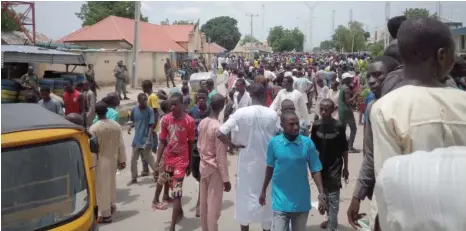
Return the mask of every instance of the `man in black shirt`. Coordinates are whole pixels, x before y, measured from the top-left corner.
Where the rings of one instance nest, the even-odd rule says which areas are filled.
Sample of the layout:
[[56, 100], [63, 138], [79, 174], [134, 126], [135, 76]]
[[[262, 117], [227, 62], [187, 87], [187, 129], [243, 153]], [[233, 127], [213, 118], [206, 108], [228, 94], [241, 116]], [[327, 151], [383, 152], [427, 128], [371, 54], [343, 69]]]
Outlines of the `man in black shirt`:
[[318, 120], [313, 124], [311, 132], [311, 138], [315, 145], [319, 153], [319, 157], [323, 167], [322, 176], [324, 191], [328, 200], [328, 220], [321, 224], [321, 228], [326, 229], [328, 224], [328, 230], [335, 231], [338, 229], [338, 215], [341, 184], [342, 175], [347, 182], [349, 174], [348, 169], [348, 144], [345, 132], [345, 126], [340, 122], [332, 118], [332, 113], [335, 109], [335, 105], [333, 101], [329, 99], [323, 99], [320, 104], [321, 119]]

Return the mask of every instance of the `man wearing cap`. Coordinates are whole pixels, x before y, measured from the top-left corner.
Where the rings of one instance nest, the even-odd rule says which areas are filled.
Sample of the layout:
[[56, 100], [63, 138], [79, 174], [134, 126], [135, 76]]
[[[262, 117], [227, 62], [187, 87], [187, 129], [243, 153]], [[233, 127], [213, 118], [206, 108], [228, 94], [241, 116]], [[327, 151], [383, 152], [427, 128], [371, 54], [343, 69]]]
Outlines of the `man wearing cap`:
[[350, 129], [350, 136], [348, 141], [349, 149], [349, 153], [357, 153], [360, 151], [352, 147], [355, 139], [357, 128], [355, 119], [352, 108], [352, 104], [357, 98], [359, 94], [354, 94], [353, 90], [353, 85], [354, 83], [353, 78], [354, 76], [348, 72], [342, 74], [342, 85], [338, 99], [338, 112], [340, 121], [345, 125], [349, 125]]

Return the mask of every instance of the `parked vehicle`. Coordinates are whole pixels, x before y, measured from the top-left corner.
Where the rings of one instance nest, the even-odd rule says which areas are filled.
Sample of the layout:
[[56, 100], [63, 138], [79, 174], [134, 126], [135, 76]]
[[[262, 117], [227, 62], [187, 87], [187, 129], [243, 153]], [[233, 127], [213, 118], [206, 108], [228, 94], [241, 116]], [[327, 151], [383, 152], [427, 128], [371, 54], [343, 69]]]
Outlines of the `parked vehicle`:
[[1, 183], [2, 209], [2, 220], [1, 229], [6, 231], [27, 230], [79, 231], [98, 230], [97, 222], [98, 208], [97, 210], [93, 166], [93, 157], [91, 156], [89, 136], [83, 127], [73, 124], [62, 117], [36, 104], [18, 104], [2, 104], [2, 131], [1, 138], [2, 158], [1, 165], [2, 179]]

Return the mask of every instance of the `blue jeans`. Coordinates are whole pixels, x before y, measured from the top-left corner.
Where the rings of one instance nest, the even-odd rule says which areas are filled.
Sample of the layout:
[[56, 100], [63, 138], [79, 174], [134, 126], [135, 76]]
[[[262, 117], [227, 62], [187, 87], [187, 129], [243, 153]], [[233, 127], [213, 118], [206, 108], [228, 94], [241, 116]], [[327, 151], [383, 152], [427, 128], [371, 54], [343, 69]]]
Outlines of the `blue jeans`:
[[309, 211], [303, 212], [286, 212], [274, 211], [273, 214], [272, 231], [289, 231], [290, 229], [290, 222], [292, 231], [305, 231], [306, 229], [306, 225], [309, 213]]
[[332, 192], [328, 192], [328, 191], [324, 189], [324, 192], [327, 198], [328, 204], [328, 231], [337, 231], [338, 229], [338, 218], [339, 206], [340, 194], [340, 190], [339, 190]]

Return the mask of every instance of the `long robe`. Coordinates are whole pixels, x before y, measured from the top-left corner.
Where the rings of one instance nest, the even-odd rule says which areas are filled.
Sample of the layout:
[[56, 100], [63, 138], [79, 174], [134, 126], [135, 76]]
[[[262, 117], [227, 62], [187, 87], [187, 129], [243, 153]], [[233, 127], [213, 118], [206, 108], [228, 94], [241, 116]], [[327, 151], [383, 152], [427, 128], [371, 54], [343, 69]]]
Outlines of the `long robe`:
[[95, 168], [96, 182], [97, 203], [101, 216], [107, 217], [111, 215], [110, 211], [112, 204], [116, 202], [116, 171], [115, 164], [118, 160], [119, 163], [126, 162], [126, 155], [122, 131], [120, 126], [116, 121], [105, 119], [99, 121], [90, 127], [89, 131], [93, 136], [97, 137], [97, 141], [99, 145], [99, 149], [97, 167]]
[[262, 188], [265, 175], [267, 146], [271, 138], [276, 135], [278, 131], [277, 126], [278, 117], [276, 111], [264, 106], [254, 105], [238, 109], [219, 129], [222, 134], [227, 134], [238, 126], [239, 134], [236, 144], [246, 145], [244, 149], [240, 149], [237, 167], [236, 199], [235, 220], [244, 225], [252, 223], [264, 223], [272, 221], [271, 194], [271, 186], [267, 188], [266, 206], [261, 206], [258, 201]]

